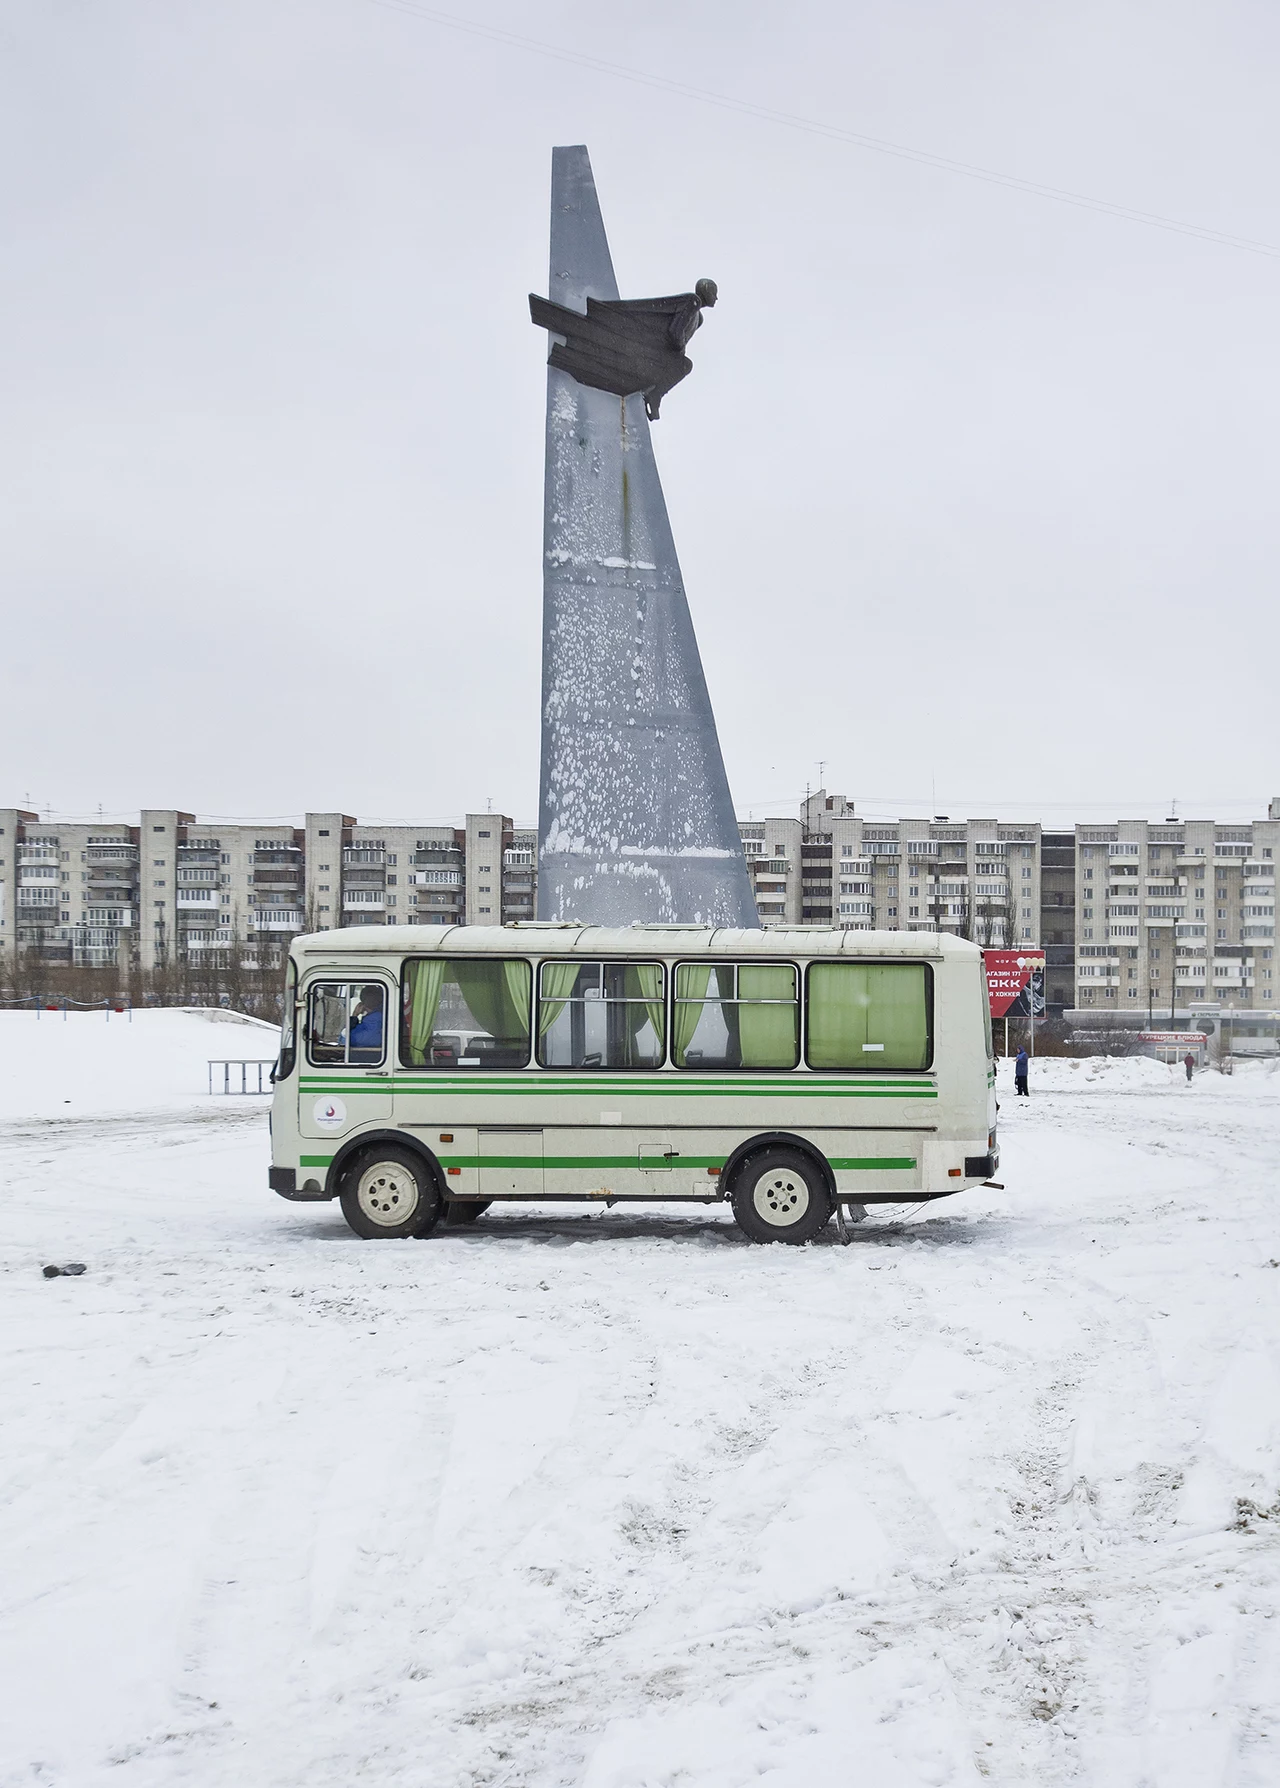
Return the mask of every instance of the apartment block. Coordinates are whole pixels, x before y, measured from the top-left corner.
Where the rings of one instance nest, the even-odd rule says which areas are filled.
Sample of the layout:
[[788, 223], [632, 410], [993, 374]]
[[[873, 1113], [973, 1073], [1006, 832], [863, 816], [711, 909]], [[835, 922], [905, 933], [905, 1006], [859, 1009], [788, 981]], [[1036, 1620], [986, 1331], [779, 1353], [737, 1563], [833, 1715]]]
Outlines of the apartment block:
[[846, 796], [819, 791], [805, 800], [799, 818], [741, 822], [740, 827], [762, 927], [810, 924], [860, 929], [940, 930], [971, 938], [988, 947], [1038, 946], [1042, 923], [1041, 829], [1038, 824], [1005, 825], [993, 819], [872, 821], [862, 819]]
[[278, 959], [290, 937], [301, 931], [369, 924], [499, 924], [535, 916], [537, 833], [500, 814], [469, 815], [462, 828], [434, 825], [370, 826], [343, 812], [309, 813], [300, 827], [272, 821], [226, 823], [178, 810], [142, 810], [137, 825], [39, 820], [38, 813], [0, 808], [0, 956], [31, 950], [48, 962], [92, 966], [137, 964], [146, 971], [242, 948], [252, 960]]
[[1190, 1023], [1199, 1008], [1272, 1010], [1277, 1003], [1275, 988], [1275, 864], [1280, 845], [1280, 800], [1271, 801], [1267, 820], [1229, 826], [1209, 820], [1168, 821], [1162, 824], [1134, 820], [1076, 828], [1076, 1010], [1067, 1014], [1081, 1024], [1099, 1012], [1137, 1013], [1172, 1030]]

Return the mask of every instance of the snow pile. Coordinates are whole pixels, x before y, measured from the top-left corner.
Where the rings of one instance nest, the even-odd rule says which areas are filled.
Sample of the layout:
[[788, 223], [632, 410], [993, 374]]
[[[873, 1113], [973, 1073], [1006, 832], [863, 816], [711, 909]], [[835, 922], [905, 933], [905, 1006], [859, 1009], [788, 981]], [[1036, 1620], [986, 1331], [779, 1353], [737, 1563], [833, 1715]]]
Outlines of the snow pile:
[[[1172, 1067], [1148, 1057], [1108, 1057], [1099, 1055], [1080, 1058], [1038, 1057], [1030, 1060], [1029, 1085], [1051, 1091], [1095, 1090], [1100, 1086], [1127, 1091], [1162, 1088], [1178, 1080], [1185, 1081], [1185, 1068], [1179, 1064]], [[1014, 1067], [1012, 1057], [998, 1061], [998, 1086], [1012, 1095]]]
[[0, 1011], [0, 1119], [16, 1120], [164, 1109], [194, 1102], [207, 1095], [209, 1059], [273, 1060], [278, 1050], [279, 1028], [238, 1013], [217, 1009], [149, 1009], [128, 1013]]
[[[1029, 1064], [1029, 1086], [1033, 1093], [1067, 1093], [1105, 1090], [1120, 1093], [1150, 1092], [1187, 1087], [1184, 1063], [1166, 1064], [1146, 1056], [1065, 1058], [1048, 1056], [1033, 1058]], [[1197, 1069], [1192, 1084], [1195, 1097], [1230, 1096], [1232, 1085], [1247, 1084], [1250, 1096], [1280, 1093], [1280, 1060], [1251, 1060], [1235, 1058], [1230, 1076], [1220, 1075], [1215, 1068]], [[1004, 1095], [1014, 1096], [1014, 1065], [1011, 1057], [997, 1062], [997, 1081], [1003, 1110]]]

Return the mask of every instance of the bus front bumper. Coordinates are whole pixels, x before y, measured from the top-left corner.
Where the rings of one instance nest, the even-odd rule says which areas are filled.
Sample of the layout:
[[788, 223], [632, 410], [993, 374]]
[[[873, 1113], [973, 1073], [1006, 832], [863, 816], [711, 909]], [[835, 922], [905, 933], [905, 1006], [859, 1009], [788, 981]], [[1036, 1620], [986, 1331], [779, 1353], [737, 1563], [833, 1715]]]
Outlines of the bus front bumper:
[[297, 1170], [291, 1167], [271, 1166], [269, 1170], [269, 1188], [281, 1196], [292, 1201], [326, 1201], [329, 1195], [319, 1183], [313, 1180], [299, 1188], [297, 1181]]

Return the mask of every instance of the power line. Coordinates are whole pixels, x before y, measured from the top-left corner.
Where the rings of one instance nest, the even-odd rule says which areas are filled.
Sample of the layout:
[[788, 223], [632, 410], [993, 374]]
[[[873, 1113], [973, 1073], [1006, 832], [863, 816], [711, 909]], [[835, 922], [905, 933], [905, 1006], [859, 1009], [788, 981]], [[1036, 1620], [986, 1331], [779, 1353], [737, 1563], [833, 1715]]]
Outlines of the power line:
[[1279, 246], [1050, 185], [848, 129], [733, 96], [702, 89], [691, 84], [520, 34], [480, 21], [467, 20], [412, 0], [370, 0], [371, 4], [456, 31], [731, 112], [1033, 196], [1231, 248], [1271, 257], [1280, 257]]

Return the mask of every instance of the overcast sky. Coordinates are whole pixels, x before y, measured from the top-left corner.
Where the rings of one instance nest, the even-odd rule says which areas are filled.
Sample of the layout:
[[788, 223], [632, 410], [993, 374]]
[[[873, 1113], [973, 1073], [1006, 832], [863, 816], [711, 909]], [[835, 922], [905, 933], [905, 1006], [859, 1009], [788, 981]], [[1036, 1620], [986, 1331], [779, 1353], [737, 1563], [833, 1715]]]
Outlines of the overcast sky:
[[[696, 373], [665, 402], [655, 440], [735, 801], [741, 815], [786, 812], [819, 776], [870, 812], [1079, 817], [1256, 812], [1280, 784], [1276, 750], [1279, 259], [1024, 194], [609, 75], [435, 22], [411, 0], [0, 0], [1, 242], [0, 799], [75, 814], [174, 804], [208, 815], [285, 815], [336, 805], [363, 817], [448, 818], [491, 802], [527, 822], [536, 817], [544, 337], [529, 324], [525, 294], [545, 290], [550, 145], [589, 144], [623, 296], [662, 294], [714, 276], [722, 299], [693, 346]], [[615, 8], [581, 0], [452, 2], [457, 17], [814, 121], [1280, 246], [1280, 12], [1266, 1], [712, 0]]]

